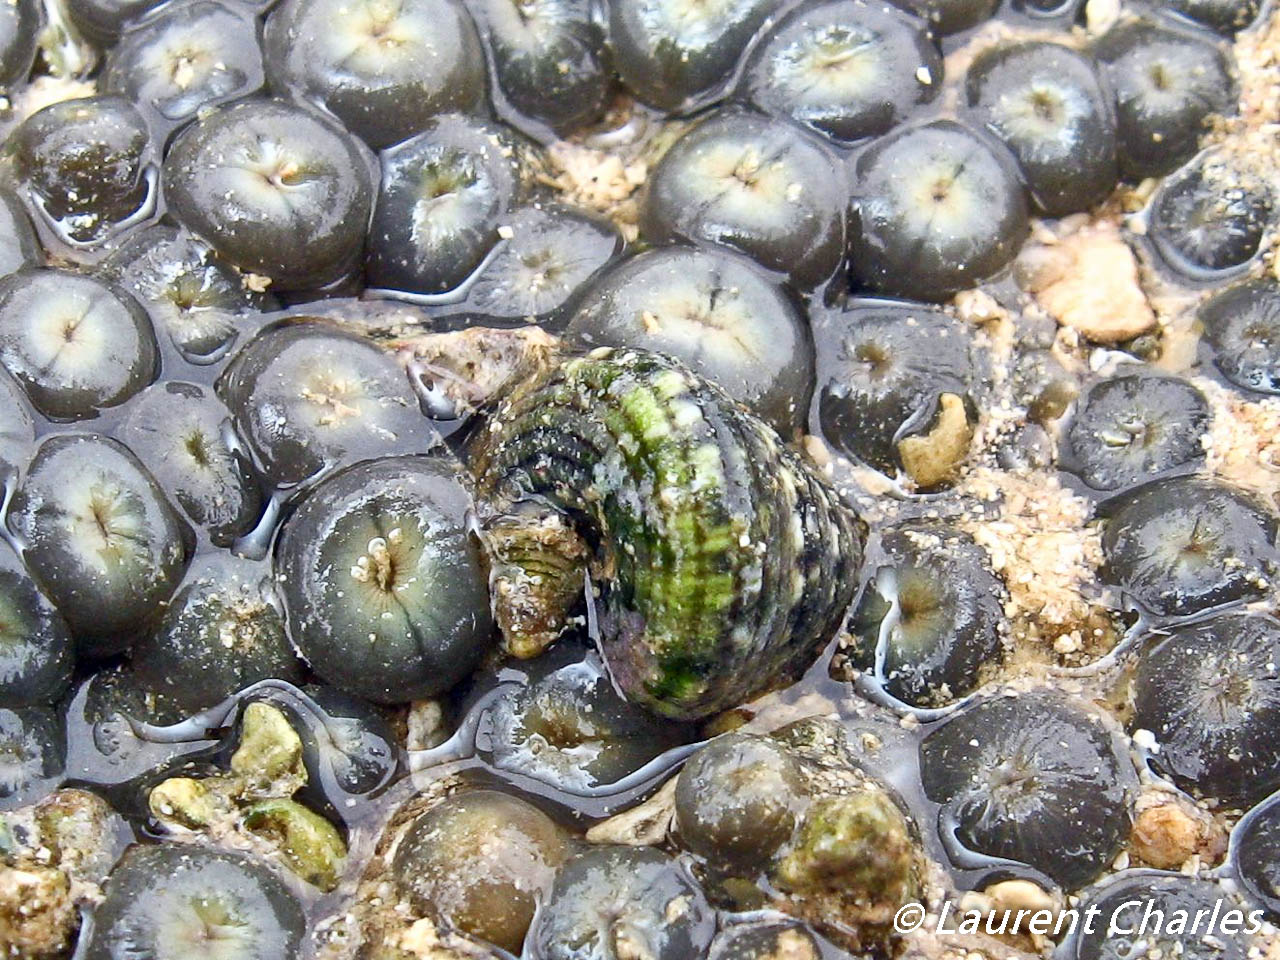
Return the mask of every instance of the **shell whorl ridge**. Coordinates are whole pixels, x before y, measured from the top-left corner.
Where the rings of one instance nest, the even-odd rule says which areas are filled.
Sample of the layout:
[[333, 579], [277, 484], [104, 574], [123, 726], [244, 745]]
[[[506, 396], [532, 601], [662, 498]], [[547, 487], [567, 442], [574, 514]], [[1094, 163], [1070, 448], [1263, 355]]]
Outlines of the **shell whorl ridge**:
[[[599, 625], [601, 649], [616, 683], [627, 696], [669, 717], [698, 718], [741, 704], [807, 666], [837, 630], [856, 591], [867, 528], [821, 476], [757, 417], [676, 361], [647, 352], [602, 350], [563, 362], [537, 382], [504, 399], [471, 447], [480, 498], [501, 511], [531, 501], [551, 505], [590, 546], [589, 568], [601, 594]], [[512, 620], [497, 611], [510, 645]]]

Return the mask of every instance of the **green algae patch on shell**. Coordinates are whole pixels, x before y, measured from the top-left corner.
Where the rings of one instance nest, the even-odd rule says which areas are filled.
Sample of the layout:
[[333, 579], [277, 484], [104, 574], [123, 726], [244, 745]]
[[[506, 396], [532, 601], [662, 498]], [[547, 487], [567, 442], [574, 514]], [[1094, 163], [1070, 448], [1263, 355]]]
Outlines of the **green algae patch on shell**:
[[588, 567], [600, 593], [599, 626], [602, 651], [615, 682], [628, 698], [662, 714], [685, 719], [704, 717], [747, 701], [806, 667], [839, 627], [856, 590], [866, 531], [862, 522], [820, 475], [769, 427], [718, 388], [671, 359], [639, 350], [601, 350], [569, 360], [504, 399], [471, 444], [471, 466], [477, 477], [479, 499], [500, 516], [520, 515], [522, 504], [540, 503], [567, 516], [594, 552]]

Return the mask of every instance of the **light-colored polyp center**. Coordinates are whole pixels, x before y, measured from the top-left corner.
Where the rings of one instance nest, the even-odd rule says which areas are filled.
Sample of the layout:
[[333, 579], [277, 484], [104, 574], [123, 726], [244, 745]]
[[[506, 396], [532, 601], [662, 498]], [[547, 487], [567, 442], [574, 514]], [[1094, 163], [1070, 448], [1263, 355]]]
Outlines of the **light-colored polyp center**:
[[383, 593], [390, 592], [395, 582], [396, 564], [392, 548], [399, 546], [403, 540], [402, 530], [398, 527], [391, 530], [386, 537], [374, 537], [368, 543], [365, 554], [359, 557], [350, 570], [351, 577], [359, 583], [373, 586]]

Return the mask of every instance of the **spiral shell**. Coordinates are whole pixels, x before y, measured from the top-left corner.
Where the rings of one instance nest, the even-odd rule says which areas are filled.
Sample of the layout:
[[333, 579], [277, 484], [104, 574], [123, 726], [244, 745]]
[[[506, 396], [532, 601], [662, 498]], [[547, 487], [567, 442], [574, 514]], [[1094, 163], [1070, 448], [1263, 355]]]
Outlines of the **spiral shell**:
[[[555, 610], [538, 609], [526, 591], [495, 589], [496, 615], [511, 649], [525, 645], [520, 631], [536, 620], [541, 628], [567, 614], [564, 585], [588, 569], [600, 590], [599, 643], [614, 680], [627, 697], [665, 715], [686, 719], [707, 716], [748, 700], [805, 668], [838, 628], [855, 593], [866, 527], [820, 475], [757, 417], [673, 359], [641, 351], [600, 350], [562, 363], [543, 377], [504, 399], [470, 446], [480, 499], [494, 509], [501, 535], [500, 579], [536, 584]], [[549, 516], [528, 504], [551, 505], [586, 547], [584, 564], [566, 561], [564, 537], [546, 537]], [[559, 555], [538, 562], [539, 550]]]

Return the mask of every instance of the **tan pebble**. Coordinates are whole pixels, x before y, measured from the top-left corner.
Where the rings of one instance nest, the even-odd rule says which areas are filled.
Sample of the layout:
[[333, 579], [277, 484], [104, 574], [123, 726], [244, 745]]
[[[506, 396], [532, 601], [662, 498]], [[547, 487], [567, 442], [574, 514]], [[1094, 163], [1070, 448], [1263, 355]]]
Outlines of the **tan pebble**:
[[1043, 910], [1056, 911], [1060, 905], [1053, 897], [1038, 885], [1030, 881], [1017, 879], [1001, 881], [986, 887], [983, 892], [990, 901], [994, 910], [1003, 911], [1015, 911], [1020, 910], [1039, 911]]
[[815, 947], [810, 939], [795, 929], [788, 929], [779, 934], [775, 942], [775, 949], [769, 955], [767, 960], [820, 960], [819, 954], [815, 952]]
[[1095, 343], [1112, 344], [1125, 341], [1156, 327], [1156, 317], [1139, 283], [1136, 258], [1113, 225], [1101, 225], [1072, 235], [1056, 248], [1057, 253], [1070, 258], [1071, 268], [1035, 292], [1036, 301], [1062, 326], [1073, 330]]
[[955, 302], [958, 314], [960, 318], [979, 325], [1007, 318], [1008, 313], [991, 295], [983, 291], [974, 289], [963, 291], [956, 295]]
[[1055, 652], [1063, 655], [1079, 651], [1082, 645], [1078, 637], [1068, 634], [1063, 634], [1056, 639], [1053, 645]]
[[1131, 845], [1134, 855], [1147, 865], [1160, 869], [1175, 870], [1194, 855], [1200, 843], [1201, 825], [1175, 802], [1169, 802], [1143, 809], [1135, 819], [1131, 836]]
[[458, 960], [471, 954], [463, 945], [449, 943], [442, 939], [433, 922], [425, 917], [416, 921], [400, 933], [397, 945], [399, 950], [419, 960]]
[[677, 778], [672, 776], [655, 795], [640, 805], [616, 815], [588, 829], [584, 838], [589, 844], [623, 844], [633, 846], [657, 845], [665, 840], [675, 814], [675, 791]]
[[940, 408], [935, 425], [925, 434], [906, 437], [898, 443], [898, 451], [905, 471], [919, 489], [928, 489], [936, 487], [954, 478], [967, 455], [974, 435], [973, 427], [969, 422], [963, 399], [954, 394], [944, 392], [939, 399]]
[[612, 940], [613, 951], [618, 960], [653, 960], [653, 956], [646, 943], [638, 932], [625, 928], [614, 930]]
[[1014, 268], [1017, 281], [1022, 288], [1033, 293], [1045, 288], [1066, 276], [1071, 268], [1071, 258], [1069, 252], [1058, 249], [1056, 236], [1052, 244], [1029, 244], [1025, 246], [1015, 262]]

